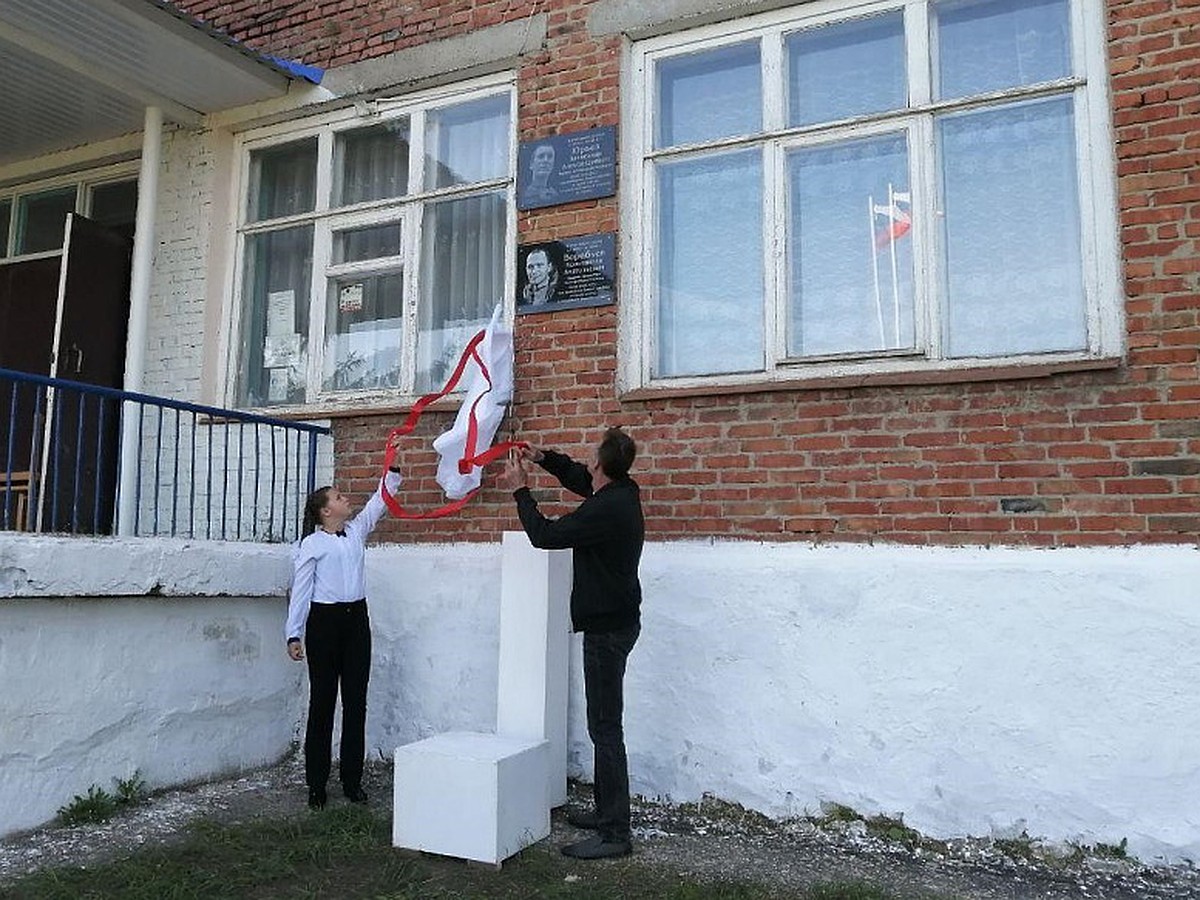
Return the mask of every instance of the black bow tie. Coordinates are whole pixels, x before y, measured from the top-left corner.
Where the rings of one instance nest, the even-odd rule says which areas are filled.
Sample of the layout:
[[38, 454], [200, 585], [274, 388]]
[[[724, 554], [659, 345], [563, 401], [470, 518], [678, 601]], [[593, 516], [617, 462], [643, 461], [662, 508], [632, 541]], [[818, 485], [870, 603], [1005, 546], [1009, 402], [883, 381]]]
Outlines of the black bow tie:
[[344, 529], [342, 529], [335, 532], [336, 536], [341, 537], [346, 537], [346, 533]]

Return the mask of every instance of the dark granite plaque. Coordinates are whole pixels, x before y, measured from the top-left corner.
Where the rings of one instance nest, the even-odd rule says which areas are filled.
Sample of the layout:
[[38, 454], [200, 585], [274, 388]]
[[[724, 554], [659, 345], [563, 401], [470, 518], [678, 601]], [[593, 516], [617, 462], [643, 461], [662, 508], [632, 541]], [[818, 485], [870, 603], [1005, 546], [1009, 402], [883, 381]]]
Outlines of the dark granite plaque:
[[603, 233], [551, 242], [523, 245], [518, 248], [517, 287], [517, 314], [524, 314], [612, 304], [615, 299], [615, 234]]
[[616, 189], [615, 129], [612, 125], [588, 130], [555, 136], [521, 144], [519, 150], [517, 182], [517, 206], [521, 211], [613, 195]]

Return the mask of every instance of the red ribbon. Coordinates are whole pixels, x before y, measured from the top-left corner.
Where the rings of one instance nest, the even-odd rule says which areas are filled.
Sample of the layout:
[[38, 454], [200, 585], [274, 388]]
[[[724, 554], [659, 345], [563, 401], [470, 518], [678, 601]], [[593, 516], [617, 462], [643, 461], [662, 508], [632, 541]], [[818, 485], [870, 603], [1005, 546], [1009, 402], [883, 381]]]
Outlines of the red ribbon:
[[[517, 441], [500, 442], [478, 454], [474, 451], [478, 440], [477, 407], [482, 398], [492, 390], [493, 384], [486, 365], [478, 352], [478, 346], [485, 336], [486, 330], [481, 330], [472, 337], [461, 355], [455, 370], [440, 391], [422, 396], [417, 400], [404, 424], [389, 433], [384, 463], [384, 476], [392, 465], [397, 452], [391, 438], [409, 434], [416, 425], [426, 407], [454, 390], [462, 376], [469, 361], [473, 359], [479, 367], [488, 386], [473, 402], [469, 412], [467, 433], [463, 455], [457, 463], [460, 474], [468, 474], [474, 466], [483, 467], [515, 448], [528, 446], [525, 442]], [[387, 491], [385, 478], [380, 487], [381, 496], [393, 516], [403, 519], [434, 519], [452, 515], [464, 507], [478, 492], [477, 488], [461, 498], [429, 511], [420, 513], [408, 511]]]

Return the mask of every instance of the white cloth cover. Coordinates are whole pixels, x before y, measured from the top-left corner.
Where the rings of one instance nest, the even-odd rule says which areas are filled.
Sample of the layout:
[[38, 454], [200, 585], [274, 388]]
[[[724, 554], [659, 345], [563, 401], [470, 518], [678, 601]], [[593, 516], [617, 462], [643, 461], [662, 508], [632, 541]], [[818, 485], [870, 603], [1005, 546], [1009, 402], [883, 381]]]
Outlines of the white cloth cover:
[[468, 474], [460, 474], [458, 466], [465, 450], [470, 412], [477, 398], [483, 395], [476, 409], [478, 435], [474, 453], [479, 454], [491, 447], [512, 396], [513, 382], [513, 332], [503, 322], [502, 309], [498, 304], [477, 350], [491, 377], [491, 390], [477, 363], [472, 359], [465, 370], [460, 385], [464, 391], [464, 398], [453, 427], [436, 438], [432, 445], [439, 456], [436, 479], [449, 500], [458, 500], [480, 486], [483, 468], [474, 465]]

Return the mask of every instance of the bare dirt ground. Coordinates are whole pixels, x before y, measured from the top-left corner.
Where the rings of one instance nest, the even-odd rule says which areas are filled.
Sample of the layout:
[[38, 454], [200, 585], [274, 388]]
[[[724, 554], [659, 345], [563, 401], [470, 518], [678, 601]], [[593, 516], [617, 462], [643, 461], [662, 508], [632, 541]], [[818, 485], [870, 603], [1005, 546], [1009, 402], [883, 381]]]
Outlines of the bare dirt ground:
[[[1016, 852], [988, 839], [967, 839], [915, 847], [872, 833], [862, 821], [775, 821], [717, 802], [679, 806], [643, 801], [634, 805], [635, 859], [643, 864], [703, 880], [748, 880], [799, 890], [818, 882], [863, 880], [889, 889], [900, 897], [938, 896], [994, 900], [1200, 900], [1200, 872], [1188, 866], [1159, 867], [1110, 856], [1078, 854], [1069, 859], [1037, 852], [1037, 845], [1022, 844]], [[231, 779], [161, 792], [104, 824], [69, 827], [46, 827], [0, 841], [0, 884], [46, 867], [90, 865], [174, 840], [191, 821], [202, 818], [228, 823], [306, 815], [302, 765], [294, 756], [277, 765]], [[392, 792], [391, 766], [382, 762], [369, 765], [364, 784], [375, 809], [390, 811]], [[535, 848], [549, 852], [581, 835], [566, 823], [563, 809], [554, 812], [550, 837]], [[571, 785], [571, 804], [585, 806], [588, 788]], [[330, 803], [344, 802], [333, 789]]]

